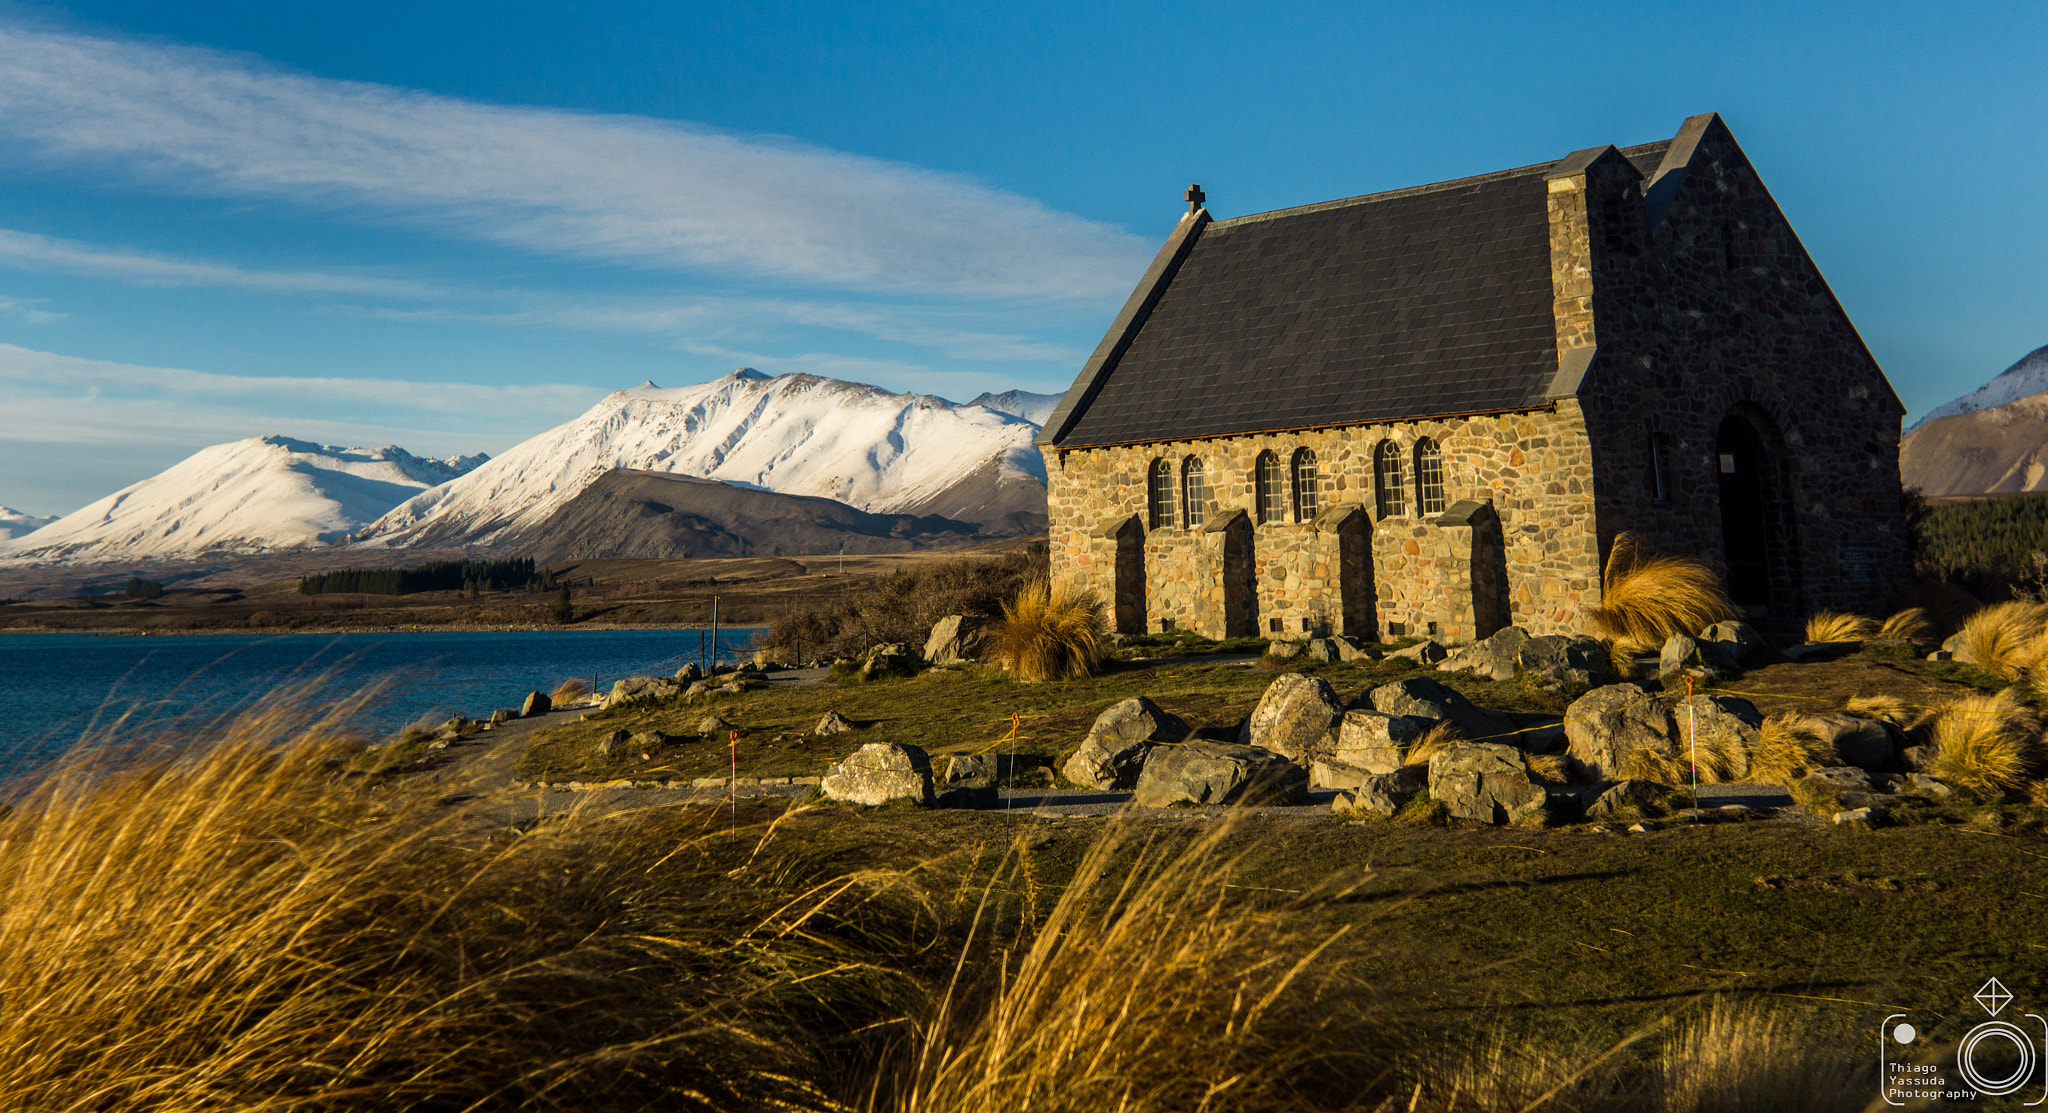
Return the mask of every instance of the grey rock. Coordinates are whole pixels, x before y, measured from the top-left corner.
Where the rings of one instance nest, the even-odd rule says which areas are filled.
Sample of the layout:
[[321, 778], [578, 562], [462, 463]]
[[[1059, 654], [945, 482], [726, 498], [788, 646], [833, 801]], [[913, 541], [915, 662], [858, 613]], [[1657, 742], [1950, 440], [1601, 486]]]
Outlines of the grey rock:
[[717, 688], [710, 679], [700, 679], [689, 684], [683, 693], [683, 699], [685, 703], [694, 702], [707, 696]]
[[1556, 682], [1592, 686], [1605, 683], [1613, 679], [1608, 648], [1603, 642], [1587, 636], [1554, 634], [1530, 638], [1518, 650], [1517, 662], [1520, 669]]
[[1954, 660], [1953, 655], [1950, 651], [1942, 649], [1937, 649], [1927, 654], [1924, 659], [1933, 662], [1940, 662]]
[[491, 726], [495, 726], [509, 722], [519, 717], [519, 711], [507, 708], [494, 710], [489, 720]]
[[1352, 710], [1343, 713], [1339, 721], [1337, 740], [1331, 756], [1333, 760], [1359, 768], [1370, 773], [1391, 773], [1403, 767], [1410, 745], [1432, 725], [1432, 720], [1419, 717], [1389, 715], [1378, 711]]
[[700, 736], [720, 741], [726, 740], [728, 734], [738, 728], [714, 713], [699, 719], [696, 729]]
[[853, 724], [841, 716], [836, 710], [830, 710], [820, 719], [811, 732], [813, 737], [824, 737], [851, 732], [856, 729]]
[[1710, 626], [1699, 635], [1698, 640], [1701, 658], [1710, 667], [1731, 671], [1739, 671], [1764, 643], [1751, 627], [1741, 621], [1727, 621]]
[[534, 717], [546, 715], [552, 708], [552, 700], [547, 694], [537, 691], [531, 691], [523, 701], [519, 717]]
[[1882, 772], [1893, 767], [1898, 751], [1904, 748], [1905, 734], [1894, 724], [1836, 713], [1809, 717], [1808, 721], [1832, 746], [1842, 763], [1871, 772]]
[[1523, 628], [1510, 626], [1447, 655], [1438, 666], [1439, 671], [1467, 672], [1501, 681], [1514, 679], [1520, 668], [1520, 652], [1532, 639]]
[[1924, 771], [1930, 767], [1934, 756], [1932, 747], [1921, 745], [1906, 747], [1899, 752], [1900, 760], [1905, 769], [1912, 771]]
[[1969, 650], [1966, 638], [1963, 632], [1959, 631], [1941, 643], [1940, 650], [1947, 652], [1952, 660], [1966, 664], [1978, 664], [1973, 654]]
[[606, 708], [666, 699], [676, 696], [682, 691], [679, 684], [672, 679], [660, 677], [630, 677], [617, 680], [604, 702]]
[[1866, 770], [1850, 766], [1837, 766], [1814, 770], [1805, 779], [1809, 781], [1822, 782], [1840, 791], [1871, 792], [1875, 790], [1875, 784]]
[[1739, 780], [1747, 776], [1749, 757], [1759, 742], [1763, 716], [1751, 703], [1737, 697], [1721, 695], [1696, 695], [1690, 704], [1681, 701], [1670, 709], [1677, 728], [1679, 748], [1671, 756], [1689, 758], [1695, 722], [1698, 731], [1697, 743], [1702, 754], [1719, 753], [1728, 765], [1728, 779]]
[[1100, 789], [1128, 789], [1134, 786], [1153, 746], [1179, 742], [1190, 734], [1188, 725], [1178, 717], [1163, 711], [1147, 697], [1134, 697], [1115, 703], [1098, 715], [1081, 744], [1062, 767], [1062, 774], [1071, 782]]
[[1326, 663], [1335, 663], [1341, 660], [1340, 654], [1335, 640], [1331, 638], [1314, 638], [1308, 642], [1306, 651], [1308, 656], [1318, 661]]
[[1436, 752], [1429, 761], [1429, 791], [1451, 817], [1495, 824], [1515, 823], [1540, 813], [1548, 799], [1546, 791], [1530, 779], [1520, 751], [1513, 746], [1478, 743], [1456, 743]]
[[1264, 655], [1276, 661], [1288, 661], [1300, 656], [1307, 648], [1306, 643], [1298, 641], [1274, 640], [1269, 642]]
[[1662, 810], [1662, 803], [1671, 789], [1666, 786], [1652, 781], [1637, 779], [1625, 779], [1600, 790], [1584, 808], [1587, 819], [1616, 819], [1632, 813], [1653, 815]]
[[716, 689], [722, 694], [741, 694], [749, 690], [753, 686], [743, 679], [735, 679]]
[[1668, 676], [1679, 673], [1686, 669], [1703, 663], [1699, 642], [1685, 634], [1674, 634], [1667, 639], [1662, 648], [1659, 659], [1659, 676]]
[[703, 678], [702, 673], [697, 663], [693, 662], [684, 665], [674, 674], [673, 679], [680, 684], [689, 685]]
[[1628, 755], [1638, 749], [1647, 749], [1669, 756], [1679, 750], [1679, 731], [1669, 709], [1647, 689], [1637, 683], [1619, 683], [1592, 690], [1570, 704], [1564, 717], [1569, 753], [1594, 779], [1609, 779], [1622, 776]]
[[1866, 806], [1838, 811], [1833, 815], [1833, 822], [1837, 825], [1855, 825], [1873, 827], [1882, 825], [1888, 817], [1888, 813], [1881, 807]]
[[632, 734], [628, 739], [626, 746], [629, 751], [638, 753], [647, 758], [660, 749], [678, 740], [659, 731], [645, 731]]
[[1307, 771], [1277, 753], [1257, 747], [1189, 741], [1179, 745], [1154, 747], [1147, 756], [1135, 789], [1135, 802], [1147, 807], [1164, 807], [1176, 804], [1297, 804], [1306, 801]]
[[1428, 640], [1407, 648], [1392, 652], [1389, 656], [1412, 660], [1423, 665], [1435, 665], [1444, 660], [1448, 655], [1444, 647], [1433, 640]]
[[820, 780], [820, 788], [825, 798], [871, 806], [902, 800], [928, 806], [935, 801], [929, 757], [921, 748], [897, 743], [868, 743], [836, 765]]
[[1935, 799], [1950, 799], [1955, 794], [1950, 786], [1934, 777], [1920, 773], [1909, 773], [1905, 778], [1907, 790], [1915, 794]]
[[1334, 640], [1340, 662], [1349, 663], [1376, 660], [1384, 656], [1384, 652], [1377, 647], [1363, 643], [1354, 638], [1342, 637]]
[[959, 809], [988, 809], [1001, 806], [999, 790], [995, 785], [981, 785], [964, 784], [950, 786], [935, 793], [934, 803], [938, 808]]
[[611, 732], [599, 740], [597, 748], [600, 755], [608, 757], [623, 753], [630, 742], [631, 734], [621, 728]]
[[1303, 765], [1332, 752], [1337, 744], [1337, 723], [1343, 708], [1330, 684], [1319, 678], [1294, 672], [1275, 677], [1240, 730], [1238, 744], [1268, 749]]
[[982, 640], [979, 620], [971, 616], [955, 614], [946, 616], [934, 624], [921, 655], [927, 663], [937, 666], [961, 664], [978, 658]]
[[1426, 781], [1426, 771], [1419, 766], [1399, 773], [1369, 774], [1354, 786], [1338, 793], [1332, 804], [1332, 810], [1336, 815], [1345, 817], [1393, 815], [1420, 791]]
[[1454, 690], [1426, 677], [1412, 677], [1374, 688], [1361, 697], [1361, 702], [1382, 713], [1453, 722], [1469, 739], [1487, 739], [1508, 734], [1516, 729], [1512, 720], [1505, 714], [1475, 705]]

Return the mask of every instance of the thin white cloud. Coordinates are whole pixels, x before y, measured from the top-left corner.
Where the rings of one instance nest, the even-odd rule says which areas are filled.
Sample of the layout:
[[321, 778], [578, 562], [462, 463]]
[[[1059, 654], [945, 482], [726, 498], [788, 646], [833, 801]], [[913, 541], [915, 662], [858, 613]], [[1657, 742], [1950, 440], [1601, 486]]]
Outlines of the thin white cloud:
[[45, 310], [39, 307], [41, 302], [34, 300], [0, 296], [0, 313], [33, 324], [44, 324], [67, 319], [69, 314]]
[[771, 137], [737, 135], [683, 122], [488, 105], [411, 91], [283, 73], [215, 52], [0, 26], [0, 133], [59, 163], [115, 168], [150, 185], [205, 195], [327, 205], [422, 222], [435, 229], [546, 252], [688, 271], [712, 271], [777, 280], [973, 297], [1115, 299], [1127, 291], [1152, 250], [1137, 237], [966, 178]]
[[423, 283], [406, 280], [316, 272], [255, 270], [227, 264], [180, 259], [160, 254], [108, 248], [16, 230], [0, 229], [0, 263], [29, 269], [103, 277], [147, 285], [225, 287], [284, 293], [338, 294], [415, 299], [441, 296], [443, 291]]

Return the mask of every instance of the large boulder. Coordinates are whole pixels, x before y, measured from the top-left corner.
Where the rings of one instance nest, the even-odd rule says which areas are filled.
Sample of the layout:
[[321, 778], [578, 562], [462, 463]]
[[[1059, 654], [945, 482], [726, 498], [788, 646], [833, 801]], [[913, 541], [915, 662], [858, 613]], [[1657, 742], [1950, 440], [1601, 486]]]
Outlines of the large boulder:
[[1439, 671], [1469, 672], [1498, 681], [1513, 680], [1520, 669], [1520, 651], [1532, 638], [1523, 628], [1511, 626], [1449, 654], [1438, 666]]
[[1343, 709], [1330, 685], [1319, 678], [1291, 672], [1277, 677], [1269, 686], [1239, 732], [1238, 744], [1262, 748], [1304, 765], [1335, 750], [1338, 721]]
[[1177, 804], [1297, 804], [1306, 801], [1307, 771], [1276, 752], [1257, 747], [1206, 742], [1188, 742], [1178, 745], [1154, 747], [1147, 756], [1135, 790], [1135, 803], [1150, 807], [1165, 807]]
[[1896, 755], [1905, 747], [1905, 736], [1897, 726], [1888, 722], [1867, 719], [1837, 713], [1809, 717], [1806, 722], [1831, 745], [1843, 764], [1871, 772], [1884, 772], [1894, 767]]
[[1589, 636], [1553, 634], [1529, 638], [1518, 651], [1517, 662], [1521, 669], [1555, 683], [1591, 686], [1605, 683], [1613, 679], [1610, 653], [1605, 643]]
[[609, 708], [672, 698], [681, 692], [681, 687], [673, 679], [661, 677], [629, 677], [616, 680], [603, 706]]
[[933, 666], [961, 664], [977, 659], [982, 641], [980, 623], [977, 617], [957, 614], [943, 617], [933, 627], [923, 650], [923, 659]]
[[1112, 705], [1098, 716], [1080, 746], [1062, 767], [1062, 773], [1070, 782], [1100, 789], [1128, 789], [1134, 786], [1152, 746], [1179, 742], [1189, 734], [1189, 726], [1178, 717], [1164, 711], [1146, 697], [1133, 697]]
[[1365, 775], [1355, 784], [1338, 793], [1332, 804], [1332, 811], [1340, 817], [1377, 816], [1392, 816], [1424, 787], [1427, 775], [1425, 767], [1417, 765], [1390, 773]]
[[1671, 791], [1668, 787], [1652, 781], [1636, 779], [1626, 779], [1600, 789], [1584, 807], [1584, 816], [1590, 820], [1633, 819], [1661, 814], [1663, 806]]
[[1292, 660], [1302, 655], [1307, 647], [1304, 641], [1273, 640], [1268, 643], [1264, 656], [1277, 663]]
[[1737, 621], [1728, 621], [1708, 626], [1697, 638], [1702, 660], [1711, 667], [1727, 671], [1739, 671], [1764, 642], [1748, 624]]
[[1392, 657], [1410, 660], [1422, 665], [1435, 665], [1445, 660], [1448, 655], [1443, 646], [1433, 640], [1426, 640], [1416, 645], [1388, 654]]
[[673, 679], [679, 683], [687, 685], [692, 684], [703, 678], [703, 674], [697, 662], [685, 663], [674, 675]]
[[1667, 677], [1704, 663], [1700, 643], [1695, 639], [1682, 633], [1669, 636], [1661, 649], [1659, 657], [1659, 675]]
[[1361, 697], [1361, 702], [1384, 714], [1395, 716], [1410, 716], [1454, 723], [1468, 738], [1477, 739], [1508, 735], [1517, 728], [1508, 715], [1475, 705], [1454, 690], [1426, 677], [1412, 677], [1374, 688]]
[[1376, 660], [1384, 656], [1384, 652], [1377, 647], [1361, 642], [1354, 638], [1348, 636], [1335, 639], [1339, 662], [1348, 663]]
[[1403, 767], [1409, 747], [1432, 725], [1432, 720], [1420, 717], [1391, 715], [1363, 709], [1344, 712], [1340, 720], [1337, 741], [1330, 760], [1373, 773], [1391, 773]]
[[1514, 746], [1478, 743], [1454, 743], [1435, 753], [1429, 760], [1429, 791], [1451, 817], [1495, 824], [1516, 823], [1541, 813], [1547, 801], [1547, 791], [1530, 778], [1521, 751]]
[[1969, 647], [1968, 638], [1964, 632], [1960, 631], [1944, 640], [1939, 650], [1950, 655], [1949, 659], [1966, 664], [1978, 664]]
[[1628, 755], [1641, 748], [1668, 756], [1679, 752], [1679, 731], [1668, 707], [1655, 695], [1638, 683], [1621, 683], [1594, 689], [1574, 701], [1567, 709], [1565, 724], [1569, 754], [1594, 779], [1611, 779], [1623, 776]]
[[538, 691], [531, 691], [522, 703], [520, 714], [522, 718], [544, 716], [552, 710], [552, 702], [550, 696]]
[[820, 788], [825, 798], [870, 806], [875, 806], [895, 801], [905, 801], [923, 806], [936, 801], [928, 755], [920, 747], [894, 743], [868, 743], [836, 765], [821, 779]]

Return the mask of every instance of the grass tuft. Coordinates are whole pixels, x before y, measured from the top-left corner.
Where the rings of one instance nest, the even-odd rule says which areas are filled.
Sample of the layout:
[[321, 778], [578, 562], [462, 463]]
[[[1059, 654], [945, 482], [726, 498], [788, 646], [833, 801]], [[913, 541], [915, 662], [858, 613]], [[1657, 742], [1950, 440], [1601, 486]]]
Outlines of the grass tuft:
[[2048, 607], [2026, 602], [2007, 602], [1984, 607], [1965, 620], [1961, 629], [1965, 650], [1979, 668], [2010, 680], [2019, 678], [2036, 656], [2034, 652], [2036, 637], [2048, 623]]
[[1426, 765], [1433, 756], [1450, 745], [1467, 741], [1467, 736], [1452, 720], [1439, 720], [1412, 743], [1404, 756], [1403, 765]]
[[575, 702], [587, 698], [592, 692], [589, 682], [582, 677], [572, 677], [561, 682], [550, 696], [551, 703], [557, 705]]
[[1004, 618], [993, 638], [994, 655], [1019, 679], [1031, 682], [1085, 677], [1093, 674], [1100, 666], [1100, 645], [1106, 626], [1100, 600], [1093, 591], [1062, 581], [1053, 585], [1041, 580], [1027, 583], [1010, 603], [1003, 605]]
[[1804, 634], [1805, 640], [1810, 643], [1848, 643], [1865, 641], [1876, 635], [1879, 625], [1875, 620], [1865, 616], [1840, 612], [1817, 611], [1807, 619]]
[[1855, 717], [1889, 722], [1905, 730], [1911, 730], [1925, 723], [1934, 713], [1931, 709], [1910, 703], [1900, 697], [1884, 695], [1852, 697], [1845, 702], [1844, 712]]
[[1877, 639], [1915, 644], [1922, 644], [1933, 640], [1934, 622], [1926, 609], [1919, 607], [1909, 607], [1898, 611], [1887, 617], [1876, 633]]
[[1947, 783], [1978, 792], [1998, 793], [2021, 788], [2039, 764], [2041, 723], [2035, 712], [2022, 701], [2016, 688], [2008, 688], [1994, 694], [1962, 695], [1934, 716], [1928, 731], [1932, 752], [1927, 771]]
[[1570, 758], [1563, 754], [1530, 754], [1525, 756], [1525, 761], [1531, 777], [1549, 786], [1558, 786], [1572, 783], [1572, 764]]
[[1837, 759], [1833, 747], [1809, 717], [1790, 713], [1779, 713], [1766, 718], [1760, 728], [1758, 740], [1749, 753], [1748, 780], [1753, 783], [1791, 785], [1818, 768], [1833, 765]]
[[1616, 645], [1656, 650], [1673, 634], [1696, 634], [1709, 626], [1739, 617], [1716, 573], [1705, 562], [1692, 557], [1656, 555], [1635, 534], [1624, 532], [1615, 539], [1603, 577], [1601, 605], [1586, 612], [1597, 635]]

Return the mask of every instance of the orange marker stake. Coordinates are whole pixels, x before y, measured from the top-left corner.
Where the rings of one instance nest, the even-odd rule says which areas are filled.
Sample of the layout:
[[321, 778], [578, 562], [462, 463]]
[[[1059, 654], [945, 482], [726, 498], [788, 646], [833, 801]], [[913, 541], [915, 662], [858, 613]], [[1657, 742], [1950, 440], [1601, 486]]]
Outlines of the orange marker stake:
[[1694, 693], [1694, 678], [1687, 673], [1686, 680], [1689, 726], [1691, 742], [1692, 782], [1693, 804], [1696, 810], [1699, 806], [1698, 789], [1697, 736], [1697, 720], [1696, 709], [1693, 701]]

